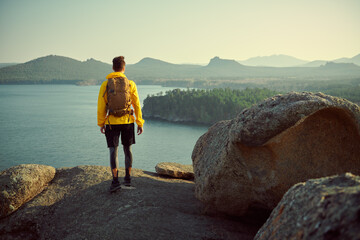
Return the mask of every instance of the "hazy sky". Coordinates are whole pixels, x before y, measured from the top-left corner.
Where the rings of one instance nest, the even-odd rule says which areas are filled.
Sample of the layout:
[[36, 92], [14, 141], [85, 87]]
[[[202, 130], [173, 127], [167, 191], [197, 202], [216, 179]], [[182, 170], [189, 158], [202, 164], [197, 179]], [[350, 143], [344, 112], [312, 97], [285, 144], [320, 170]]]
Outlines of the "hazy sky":
[[0, 62], [24, 62], [35, 58], [52, 54], [70, 57], [81, 61], [91, 58], [110, 63], [114, 56], [124, 55], [127, 63], [135, 63], [145, 57], [151, 57], [174, 63], [207, 63], [214, 55], [227, 59], [244, 60], [251, 57], [278, 54], [287, 54], [306, 60], [330, 60], [342, 57], [352, 57], [360, 53], [360, 0], [206, 0], [74, 0], [0, 0]]

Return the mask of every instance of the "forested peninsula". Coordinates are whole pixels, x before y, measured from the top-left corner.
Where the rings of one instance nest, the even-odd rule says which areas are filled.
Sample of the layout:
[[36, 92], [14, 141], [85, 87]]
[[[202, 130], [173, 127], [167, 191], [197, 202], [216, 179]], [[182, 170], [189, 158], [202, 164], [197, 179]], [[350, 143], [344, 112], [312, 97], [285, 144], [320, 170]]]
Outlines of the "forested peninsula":
[[185, 122], [209, 125], [221, 120], [231, 119], [233, 118], [244, 109], [269, 97], [276, 95], [278, 92], [264, 88], [262, 89], [258, 88], [239, 90], [226, 88], [224, 89], [190, 89], [184, 90], [176, 89], [155, 95], [148, 96], [144, 101], [143, 112], [145, 118], [152, 118], [178, 122]]

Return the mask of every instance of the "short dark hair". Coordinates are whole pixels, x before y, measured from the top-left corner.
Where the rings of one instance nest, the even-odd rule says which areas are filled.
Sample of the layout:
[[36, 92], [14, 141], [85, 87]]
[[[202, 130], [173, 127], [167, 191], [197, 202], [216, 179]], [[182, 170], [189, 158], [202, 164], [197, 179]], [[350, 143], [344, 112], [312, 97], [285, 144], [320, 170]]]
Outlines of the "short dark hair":
[[120, 57], [115, 57], [113, 60], [113, 69], [116, 71], [120, 71], [124, 69], [126, 62], [125, 64], [124, 57], [122, 56], [118, 56]]

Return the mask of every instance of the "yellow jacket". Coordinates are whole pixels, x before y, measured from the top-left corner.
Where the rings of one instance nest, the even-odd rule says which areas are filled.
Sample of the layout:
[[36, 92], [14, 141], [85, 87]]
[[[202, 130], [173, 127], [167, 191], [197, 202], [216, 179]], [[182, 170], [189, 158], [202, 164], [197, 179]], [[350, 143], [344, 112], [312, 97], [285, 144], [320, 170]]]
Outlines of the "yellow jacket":
[[[106, 105], [107, 103], [107, 97], [106, 88], [108, 80], [107, 80], [102, 83], [100, 89], [98, 99], [97, 118], [97, 122], [98, 126], [102, 127], [106, 124], [109, 125], [109, 124], [113, 125], [124, 124], [135, 123], [135, 118], [132, 114], [131, 116], [127, 115], [121, 117], [117, 117], [112, 115], [107, 115]], [[136, 85], [133, 81], [129, 80], [130, 84], [130, 93], [132, 105], [135, 113], [136, 118], [136, 122], [139, 127], [143, 127], [144, 121], [142, 118], [142, 115], [140, 103]], [[114, 78], [119, 77], [127, 77], [123, 73], [119, 72], [114, 72], [107, 75], [106, 79]]]

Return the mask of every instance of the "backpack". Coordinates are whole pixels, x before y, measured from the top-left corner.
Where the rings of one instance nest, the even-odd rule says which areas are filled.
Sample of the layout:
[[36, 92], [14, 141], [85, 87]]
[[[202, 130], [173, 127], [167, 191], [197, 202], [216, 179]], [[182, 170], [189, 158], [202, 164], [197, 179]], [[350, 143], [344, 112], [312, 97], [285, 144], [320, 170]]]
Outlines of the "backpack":
[[130, 84], [129, 80], [125, 77], [116, 77], [118, 78], [114, 78], [108, 79], [107, 87], [105, 92], [107, 93], [107, 107], [108, 115], [113, 115], [119, 117], [123, 116], [127, 114], [133, 114], [133, 110], [131, 108], [130, 88]]

